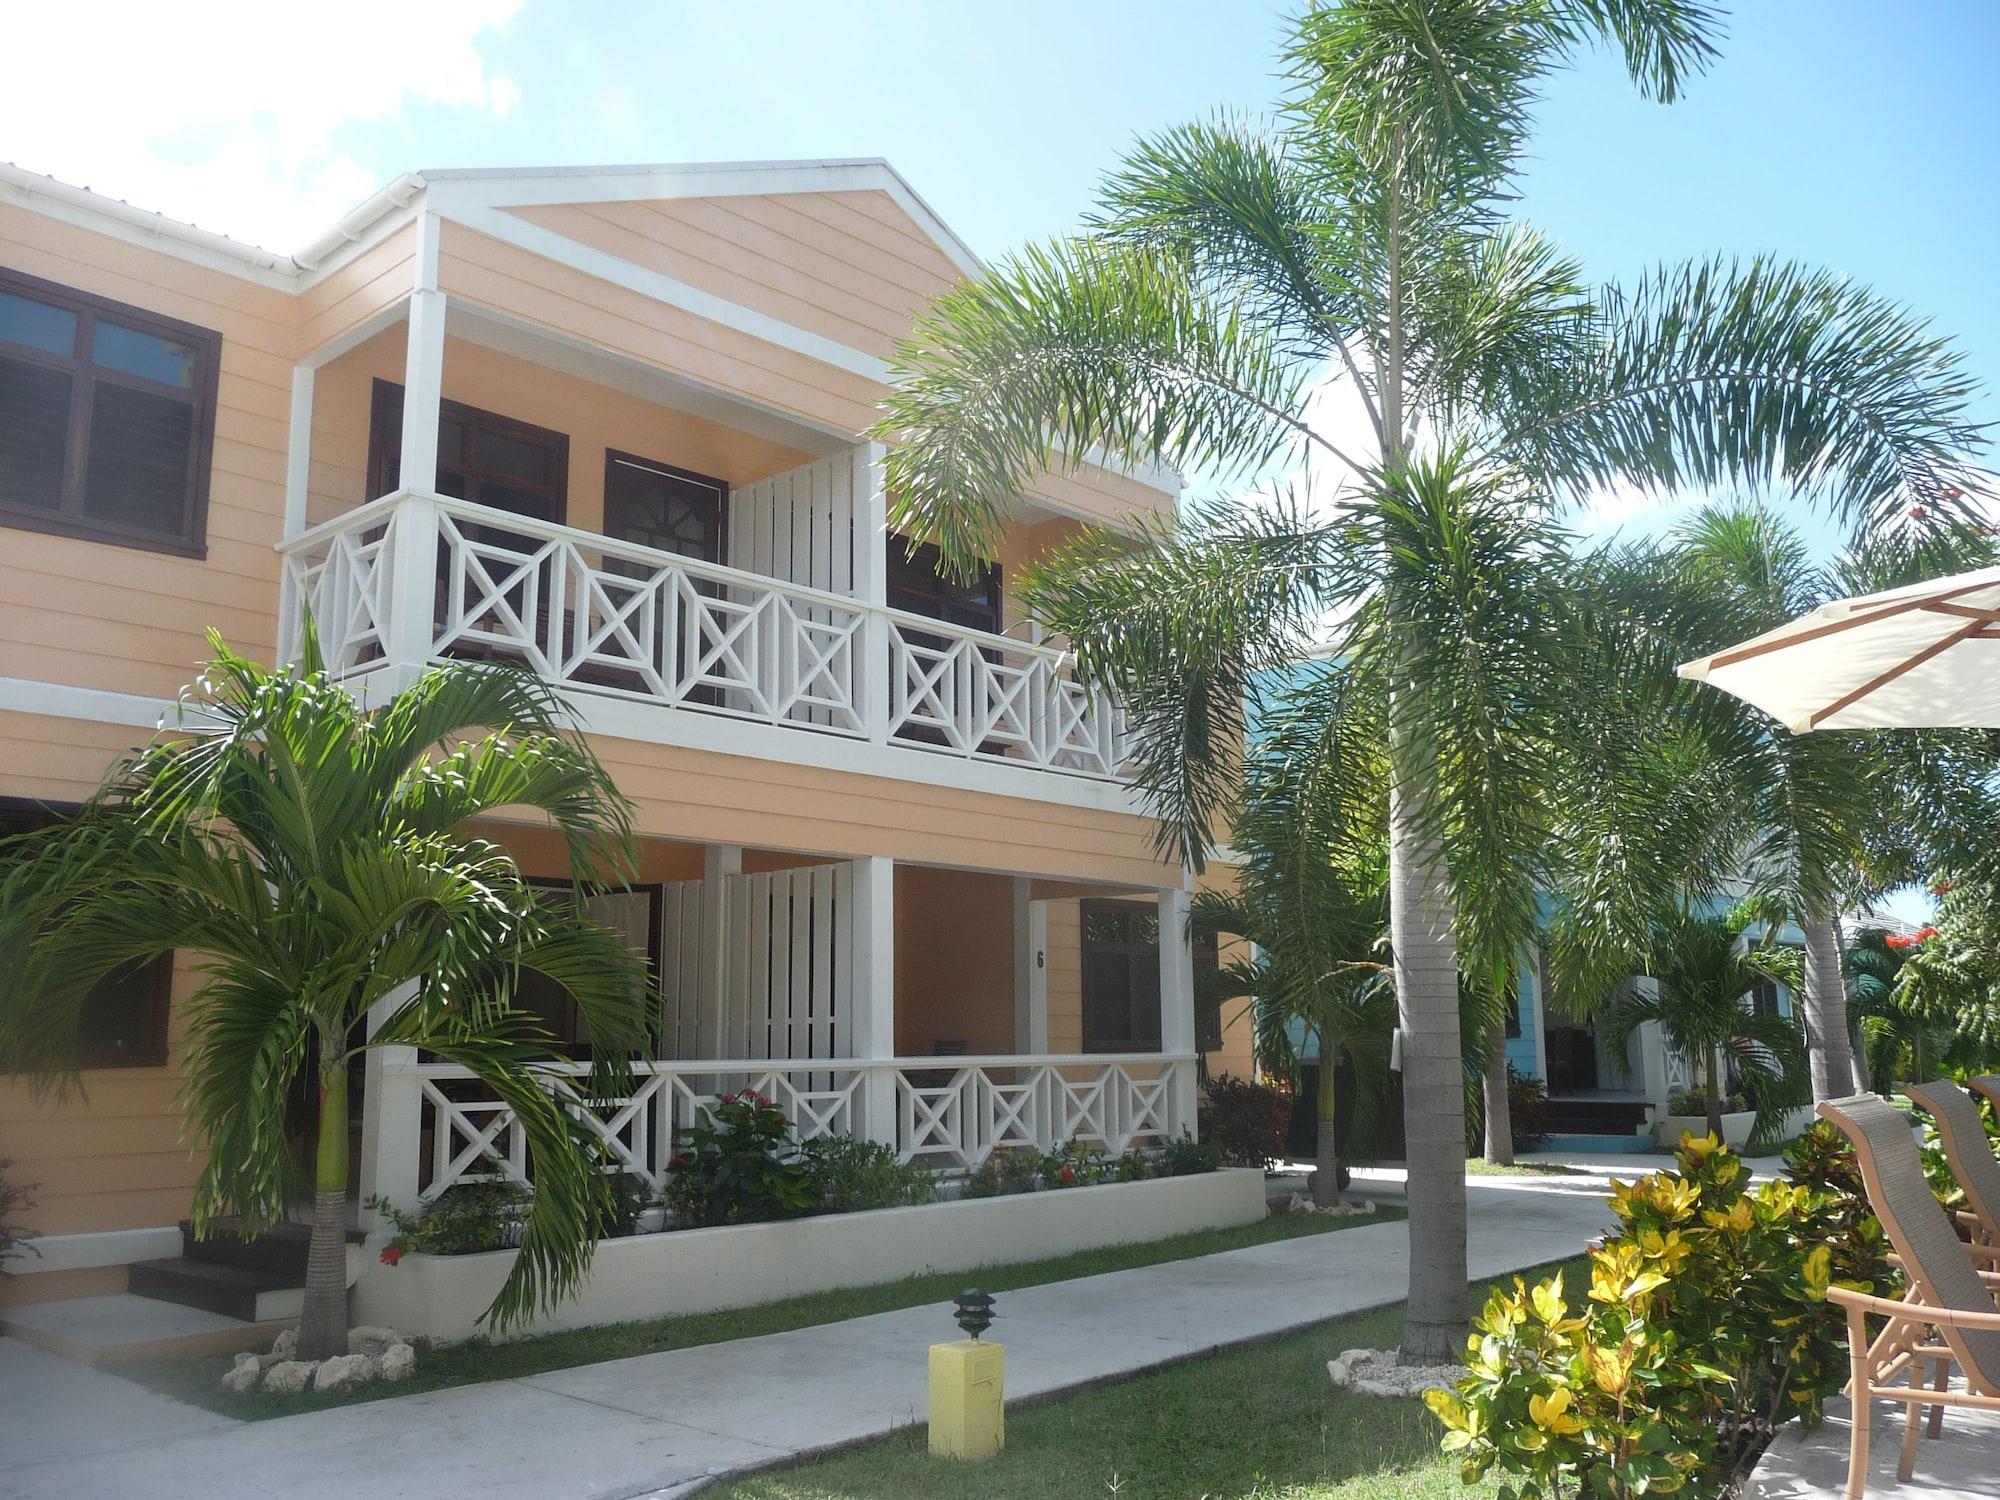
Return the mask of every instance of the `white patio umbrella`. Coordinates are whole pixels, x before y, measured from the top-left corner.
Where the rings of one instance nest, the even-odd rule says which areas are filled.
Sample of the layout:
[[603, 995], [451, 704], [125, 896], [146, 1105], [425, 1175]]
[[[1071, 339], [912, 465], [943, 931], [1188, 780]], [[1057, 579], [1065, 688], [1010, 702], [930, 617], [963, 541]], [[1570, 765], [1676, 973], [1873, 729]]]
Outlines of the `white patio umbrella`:
[[1678, 668], [1682, 677], [1712, 683], [1774, 716], [1795, 734], [1814, 730], [1913, 727], [2000, 727], [2000, 566], [1884, 592], [1831, 602], [1779, 628]]

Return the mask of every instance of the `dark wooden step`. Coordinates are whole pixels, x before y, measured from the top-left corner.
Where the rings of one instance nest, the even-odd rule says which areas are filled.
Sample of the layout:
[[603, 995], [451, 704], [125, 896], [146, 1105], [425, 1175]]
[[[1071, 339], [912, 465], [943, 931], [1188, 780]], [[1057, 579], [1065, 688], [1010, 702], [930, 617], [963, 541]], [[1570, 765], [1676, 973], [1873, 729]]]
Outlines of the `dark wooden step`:
[[232, 1217], [210, 1221], [207, 1237], [196, 1239], [190, 1220], [180, 1221], [182, 1257], [189, 1261], [231, 1267], [289, 1278], [289, 1285], [302, 1285], [307, 1267], [311, 1232], [310, 1225], [286, 1222], [267, 1227], [260, 1235], [247, 1240], [241, 1236], [240, 1222]]
[[303, 1277], [185, 1258], [172, 1258], [133, 1263], [129, 1268], [128, 1290], [135, 1295], [195, 1307], [251, 1323], [294, 1315], [302, 1297]]
[[1551, 1134], [1588, 1134], [1621, 1135], [1635, 1134], [1646, 1125], [1650, 1106], [1642, 1101], [1571, 1099], [1550, 1099], [1546, 1107], [1547, 1128]]

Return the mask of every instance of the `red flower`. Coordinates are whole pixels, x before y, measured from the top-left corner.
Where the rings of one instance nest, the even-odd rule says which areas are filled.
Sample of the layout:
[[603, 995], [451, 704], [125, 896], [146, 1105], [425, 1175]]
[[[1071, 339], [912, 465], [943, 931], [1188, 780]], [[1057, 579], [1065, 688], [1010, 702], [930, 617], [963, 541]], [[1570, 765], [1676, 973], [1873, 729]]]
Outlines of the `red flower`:
[[403, 1258], [406, 1252], [400, 1245], [392, 1243], [383, 1248], [380, 1253], [380, 1259], [382, 1263], [393, 1267]]
[[1939, 880], [1931, 885], [1930, 890], [1934, 896], [1941, 896], [1948, 893], [1954, 889], [1954, 882], [1947, 880]]
[[666, 1163], [669, 1171], [681, 1171], [691, 1164], [691, 1158], [686, 1152], [674, 1156]]
[[1928, 517], [1928, 508], [1920, 505], [1911, 506], [1908, 513], [1911, 520], [1922, 521]]
[[1884, 937], [1884, 945], [1894, 951], [1903, 951], [1915, 945], [1917, 939], [1896, 934], [1889, 934]]
[[1059, 1180], [1065, 1185], [1073, 1184], [1076, 1180], [1076, 1174], [1073, 1168], [1064, 1166], [1059, 1173]]
[[1934, 926], [1927, 925], [1916, 934], [1915, 942], [1923, 942], [1939, 935], [1939, 930]]

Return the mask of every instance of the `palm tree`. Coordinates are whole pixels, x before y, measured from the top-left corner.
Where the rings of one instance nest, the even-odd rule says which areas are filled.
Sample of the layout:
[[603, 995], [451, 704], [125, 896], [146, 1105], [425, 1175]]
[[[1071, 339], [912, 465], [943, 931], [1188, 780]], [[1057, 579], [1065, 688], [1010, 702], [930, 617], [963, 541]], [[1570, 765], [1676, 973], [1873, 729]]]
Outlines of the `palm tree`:
[[[619, 879], [630, 862], [629, 809], [546, 685], [528, 672], [497, 666], [439, 667], [372, 712], [328, 676], [309, 632], [302, 667], [274, 672], [212, 641], [215, 658], [184, 702], [180, 722], [113, 771], [77, 819], [8, 841], [0, 897], [0, 1063], [59, 1091], [74, 1086], [79, 1012], [92, 986], [110, 971], [181, 948], [201, 956], [202, 983], [186, 1004], [185, 1096], [191, 1132], [210, 1149], [192, 1204], [197, 1234], [231, 1213], [254, 1235], [310, 1193], [313, 1223], [298, 1357], [317, 1360], [346, 1350], [344, 1248], [349, 1156], [348, 1063], [366, 1047], [417, 1047], [468, 1068], [514, 1111], [530, 1142], [535, 1180], [519, 1258], [488, 1315], [503, 1329], [575, 1290], [613, 1213], [603, 1147], [566, 1106], [629, 1093], [630, 1057], [646, 1036], [643, 960], [611, 932], [529, 886], [510, 854], [468, 825], [503, 808], [541, 813], [563, 834], [576, 880]], [[541, 1065], [555, 1060], [552, 1039], [510, 1001], [522, 970], [542, 974], [566, 990], [588, 1022], [596, 1060], [579, 1102]], [[287, 1097], [302, 1074], [317, 1085], [317, 1132], [310, 1175], [286, 1128]]]
[[[1977, 484], [1959, 455], [1977, 442], [1958, 359], [1907, 315], [1840, 276], [1759, 260], [1670, 267], [1598, 295], [1546, 239], [1503, 218], [1539, 81], [1586, 45], [1618, 49], [1639, 89], [1667, 101], [1713, 56], [1714, 14], [1690, 0], [1358, 0], [1305, 12], [1285, 54], [1295, 86], [1276, 120], [1190, 124], [1141, 142], [1109, 180], [1090, 236], [1018, 253], [939, 299], [895, 358], [898, 385], [881, 424], [896, 524], [964, 567], [992, 551], [1004, 509], [1045, 470], [1092, 456], [1179, 464], [1221, 484], [1293, 464], [1290, 489], [1234, 509], [1191, 510], [1178, 531], [1079, 544], [1030, 582], [1030, 606], [1077, 645], [1080, 670], [1122, 693], [1135, 738], [1134, 772], [1174, 854], [1198, 866], [1238, 794], [1246, 686], [1256, 673], [1292, 660], [1322, 612], [1369, 604], [1343, 646], [1386, 683], [1391, 792], [1389, 890], [1411, 1182], [1411, 1279], [1403, 1357], [1425, 1363], [1455, 1357], [1467, 1320], [1459, 970], [1498, 980], [1533, 935], [1539, 735], [1557, 711], [1566, 661], [1532, 576], [1553, 549], [1552, 509], [1609, 482], [1656, 487], [1784, 479], [1858, 522], [1900, 521], [1914, 491], [1941, 517], [1964, 513]], [[1364, 414], [1366, 445], [1351, 444], [1307, 397], [1330, 381]]]
[[1604, 1036], [1614, 1051], [1622, 1052], [1641, 1025], [1656, 1021], [1669, 1044], [1694, 1063], [1710, 1132], [1721, 1140], [1724, 1084], [1731, 1067], [1757, 1111], [1752, 1141], [1769, 1141], [1787, 1107], [1804, 1101], [1805, 1056], [1798, 1026], [1788, 1018], [1756, 1014], [1747, 1003], [1751, 991], [1768, 980], [1797, 986], [1797, 966], [1788, 950], [1745, 945], [1743, 917], [1700, 916], [1683, 904], [1658, 922], [1642, 962], [1653, 985], [1629, 984], [1603, 1013]]
[[[1772, 922], [1795, 921], [1806, 939], [1802, 1001], [1815, 1099], [1838, 1097], [1869, 1084], [1853, 1050], [1840, 911], [1992, 841], [1994, 756], [1975, 736], [1943, 730], [1791, 735], [1762, 713], [1725, 694], [1699, 688], [1663, 705], [1658, 720], [1702, 768], [1676, 796], [1708, 788], [1713, 828], [1733, 833], [1726, 857]], [[1685, 656], [1705, 654], [1795, 619], [1831, 598], [1888, 588], [1980, 565], [1992, 556], [1993, 542], [1975, 531], [1943, 530], [1933, 535], [1865, 540], [1829, 562], [1817, 562], [1800, 530], [1761, 504], [1726, 504], [1701, 507], [1662, 548], [1630, 547], [1603, 560], [1601, 570], [1627, 619], [1645, 618]]]
[[1859, 1045], [1857, 1060], [1863, 1088], [1887, 1095], [1900, 1077], [1920, 1082], [1931, 1078], [1933, 1063], [1953, 1053], [1954, 1032], [1950, 1025], [1916, 1013], [1905, 1004], [1900, 977], [1909, 955], [1922, 941], [1872, 925], [1857, 932], [1843, 953], [1843, 967]]
[[1386, 781], [1378, 703], [1355, 673], [1339, 666], [1314, 665], [1301, 680], [1271, 695], [1251, 752], [1245, 794], [1233, 838], [1244, 863], [1235, 890], [1199, 892], [1191, 913], [1196, 931], [1234, 934], [1254, 944], [1253, 955], [1204, 974], [1209, 1001], [1250, 1000], [1259, 1060], [1297, 1080], [1299, 1069], [1292, 1028], [1302, 1029], [1315, 1045], [1318, 1061], [1315, 1170], [1309, 1187], [1316, 1205], [1339, 1203], [1341, 1158], [1336, 1128], [1336, 1074], [1342, 1053], [1351, 1062], [1357, 1095], [1352, 1118], [1366, 1124], [1386, 1100], [1395, 1004], [1386, 951]]

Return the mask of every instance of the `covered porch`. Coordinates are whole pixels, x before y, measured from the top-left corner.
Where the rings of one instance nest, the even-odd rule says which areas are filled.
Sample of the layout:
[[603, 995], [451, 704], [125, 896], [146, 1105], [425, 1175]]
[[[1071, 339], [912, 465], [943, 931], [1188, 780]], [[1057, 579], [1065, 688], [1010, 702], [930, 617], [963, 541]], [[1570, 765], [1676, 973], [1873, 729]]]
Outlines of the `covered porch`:
[[[1186, 890], [1180, 885], [1135, 889], [871, 858], [839, 860], [776, 850], [646, 839], [634, 888], [587, 897], [588, 910], [646, 952], [656, 977], [661, 1035], [628, 1098], [590, 1103], [571, 1088], [589, 1071], [589, 1036], [554, 986], [525, 984], [519, 1002], [536, 1010], [573, 1059], [551, 1070], [551, 1087], [572, 1091], [574, 1113], [604, 1140], [617, 1167], [659, 1187], [685, 1133], [721, 1095], [749, 1088], [779, 1103], [802, 1140], [845, 1134], [891, 1145], [899, 1157], [954, 1174], [971, 1171], [998, 1149], [1048, 1150], [1074, 1139], [1115, 1155], [1195, 1130], [1197, 1043]], [[528, 1141], [512, 1112], [464, 1069], [399, 1048], [369, 1051], [360, 1104], [359, 1192], [411, 1208], [463, 1182], [532, 1180]], [[546, 829], [499, 831], [531, 873], [554, 875], [563, 867]]]

